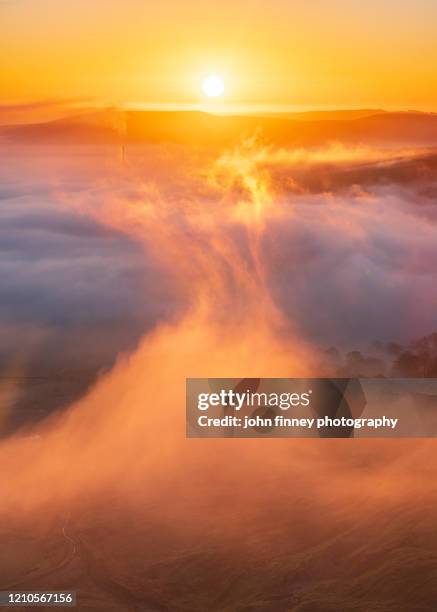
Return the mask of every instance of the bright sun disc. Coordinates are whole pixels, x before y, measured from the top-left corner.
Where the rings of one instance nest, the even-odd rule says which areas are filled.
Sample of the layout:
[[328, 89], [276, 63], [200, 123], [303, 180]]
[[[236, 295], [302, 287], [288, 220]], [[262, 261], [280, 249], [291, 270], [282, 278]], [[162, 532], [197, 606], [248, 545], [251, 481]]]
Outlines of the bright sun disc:
[[211, 97], [217, 97], [221, 95], [224, 91], [225, 87], [224, 83], [223, 78], [217, 75], [210, 75], [203, 80], [202, 87], [203, 91], [206, 96]]

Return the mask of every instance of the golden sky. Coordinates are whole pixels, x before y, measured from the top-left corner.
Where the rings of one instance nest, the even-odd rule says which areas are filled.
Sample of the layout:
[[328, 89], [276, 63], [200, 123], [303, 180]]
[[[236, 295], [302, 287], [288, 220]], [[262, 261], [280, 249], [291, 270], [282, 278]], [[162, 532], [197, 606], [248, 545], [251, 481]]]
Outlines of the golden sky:
[[174, 0], [0, 0], [0, 103], [61, 99], [95, 100], [105, 103], [128, 103], [189, 105], [200, 102], [202, 78], [211, 73], [222, 73], [226, 82], [225, 104], [234, 105], [289, 105], [293, 107], [368, 107], [437, 109], [437, 47], [435, 40], [437, 17], [437, 2], [428, 0]]

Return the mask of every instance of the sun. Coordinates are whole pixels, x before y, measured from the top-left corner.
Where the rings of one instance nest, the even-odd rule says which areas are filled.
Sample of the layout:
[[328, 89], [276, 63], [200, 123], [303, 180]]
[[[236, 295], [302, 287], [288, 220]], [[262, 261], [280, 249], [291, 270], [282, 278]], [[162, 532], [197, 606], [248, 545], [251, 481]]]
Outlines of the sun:
[[225, 88], [225, 84], [223, 78], [218, 75], [209, 75], [203, 80], [202, 85], [202, 89], [205, 95], [212, 98], [217, 97], [223, 94]]

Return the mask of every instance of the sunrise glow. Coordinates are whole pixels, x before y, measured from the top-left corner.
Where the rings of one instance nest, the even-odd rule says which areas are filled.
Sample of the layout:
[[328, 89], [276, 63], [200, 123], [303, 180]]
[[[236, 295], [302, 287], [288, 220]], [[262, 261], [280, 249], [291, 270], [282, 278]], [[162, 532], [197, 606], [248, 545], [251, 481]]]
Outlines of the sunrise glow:
[[218, 97], [223, 94], [225, 89], [225, 85], [224, 81], [222, 77], [218, 75], [210, 75], [205, 78], [202, 84], [202, 88], [203, 92], [207, 97], [212, 98]]

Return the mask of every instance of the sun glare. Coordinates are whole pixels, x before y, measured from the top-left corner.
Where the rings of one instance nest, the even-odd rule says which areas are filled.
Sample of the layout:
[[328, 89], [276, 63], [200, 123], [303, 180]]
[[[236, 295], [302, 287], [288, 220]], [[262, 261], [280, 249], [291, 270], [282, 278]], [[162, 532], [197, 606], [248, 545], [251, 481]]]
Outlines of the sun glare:
[[217, 97], [223, 94], [225, 87], [224, 81], [222, 77], [218, 75], [210, 75], [204, 79], [202, 85], [202, 89], [204, 93], [207, 97]]

